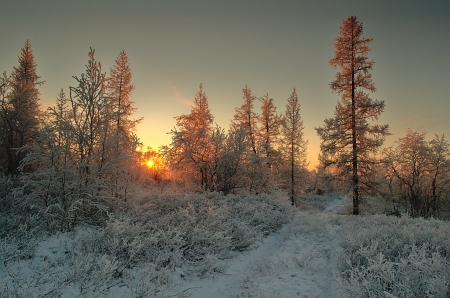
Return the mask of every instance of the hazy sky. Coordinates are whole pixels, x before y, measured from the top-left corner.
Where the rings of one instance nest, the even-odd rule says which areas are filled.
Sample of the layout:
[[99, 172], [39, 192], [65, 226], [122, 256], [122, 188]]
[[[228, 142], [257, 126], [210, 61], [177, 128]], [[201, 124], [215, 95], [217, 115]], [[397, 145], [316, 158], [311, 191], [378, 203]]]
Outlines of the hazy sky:
[[374, 61], [373, 80], [378, 90], [371, 97], [385, 101], [386, 109], [380, 120], [380, 124], [389, 124], [392, 135], [387, 140], [387, 145], [403, 136], [408, 128], [428, 132], [428, 140], [435, 134], [444, 134], [450, 139], [450, 1], [423, 0], [341, 1], [289, 1], [201, 0], [191, 1], [118, 1], [4, 0], [0, 6], [0, 71], [10, 73], [26, 40], [30, 40], [38, 67], [38, 73], [46, 82], [41, 88], [41, 103], [44, 107], [52, 104], [61, 88], [66, 91], [77, 82], [71, 76], [78, 76], [85, 71], [90, 46], [96, 50], [95, 56], [107, 73], [121, 49], [127, 52], [133, 73], [133, 83], [136, 87], [132, 97], [137, 110], [135, 117], [145, 117], [137, 132], [144, 144], [156, 148], [170, 143], [169, 131], [175, 124], [173, 117], [188, 113], [199, 83], [203, 83], [215, 121], [224, 128], [228, 128], [235, 109], [242, 104], [242, 89], [247, 84], [258, 97], [267, 93], [275, 102], [279, 113], [284, 113], [287, 100], [294, 86], [299, 96], [306, 137], [309, 141], [309, 159], [312, 165], [316, 165], [320, 142], [314, 128], [322, 125], [324, 119], [332, 117], [338, 96], [332, 93], [329, 85], [338, 70], [332, 68], [327, 64], [334, 54], [333, 42], [338, 35], [342, 19], [355, 14], [364, 26], [363, 36], [373, 38], [369, 58]]

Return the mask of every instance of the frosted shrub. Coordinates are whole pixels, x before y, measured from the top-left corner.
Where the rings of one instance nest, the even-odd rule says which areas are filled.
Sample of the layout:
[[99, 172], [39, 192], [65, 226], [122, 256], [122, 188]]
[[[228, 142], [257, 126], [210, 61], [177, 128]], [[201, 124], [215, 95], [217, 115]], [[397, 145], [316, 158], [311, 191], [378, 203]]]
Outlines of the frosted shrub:
[[412, 219], [408, 217], [398, 218], [383, 216], [370, 216], [362, 218], [352, 218], [344, 226], [345, 235], [341, 238], [338, 266], [342, 277], [341, 281], [342, 285], [352, 297], [379, 297], [393, 295], [397, 297], [446, 297], [450, 294], [449, 290], [450, 282], [450, 223], [437, 220]]
[[119, 265], [114, 256], [108, 255], [100, 255], [89, 253], [88, 254], [82, 253], [74, 253], [67, 261], [69, 266], [66, 267], [65, 273], [62, 282], [64, 284], [77, 284], [79, 289], [80, 293], [84, 294], [89, 293], [96, 293], [110, 286], [115, 276], [114, 275]]
[[[23, 232], [16, 234], [21, 237], [3, 237], [0, 241], [0, 256], [3, 266], [0, 271], [12, 273], [0, 279], [0, 292], [12, 296], [42, 297], [63, 295], [69, 291], [83, 297], [106, 296], [117, 290], [123, 291], [123, 296], [144, 297], [158, 295], [171, 288], [173, 280], [169, 277], [176, 271], [180, 271], [184, 275], [196, 275], [201, 277], [226, 271], [227, 260], [234, 250], [245, 250], [256, 241], [279, 228], [288, 221], [288, 206], [265, 195], [247, 197], [232, 195], [224, 196], [216, 193], [202, 194], [159, 193], [147, 195], [130, 202], [126, 212], [110, 214], [102, 227], [79, 225], [71, 232], [64, 234], [64, 245], [52, 244], [51, 257], [42, 255], [42, 250], [36, 255], [36, 246], [40, 247], [40, 239], [26, 237], [31, 227], [23, 226]], [[130, 287], [122, 288], [123, 283]]]

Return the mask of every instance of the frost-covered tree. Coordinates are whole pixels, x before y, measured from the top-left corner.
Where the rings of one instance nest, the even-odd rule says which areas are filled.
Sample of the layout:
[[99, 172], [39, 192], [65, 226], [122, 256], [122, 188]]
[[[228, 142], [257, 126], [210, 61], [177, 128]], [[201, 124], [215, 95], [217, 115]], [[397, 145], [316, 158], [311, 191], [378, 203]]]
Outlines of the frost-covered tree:
[[203, 191], [214, 189], [213, 183], [213, 179], [215, 172], [214, 168], [213, 155], [216, 149], [211, 141], [211, 137], [214, 129], [213, 124], [214, 118], [209, 108], [208, 99], [206, 94], [203, 90], [203, 85], [199, 84], [199, 90], [195, 96], [194, 103], [189, 114], [185, 114], [175, 117], [176, 123], [176, 127], [171, 131], [172, 139], [172, 144], [165, 150], [173, 167], [183, 170], [196, 180]]
[[257, 127], [256, 129], [258, 115], [254, 111], [254, 102], [257, 97], [253, 95], [251, 89], [246, 85], [243, 91], [243, 98], [244, 102], [241, 107], [235, 109], [235, 113], [234, 117], [232, 121], [232, 126], [234, 129], [241, 128], [245, 130], [249, 144], [253, 153], [256, 154], [257, 152]]
[[[384, 151], [385, 170], [389, 184], [389, 188], [392, 193], [394, 200], [394, 205], [398, 204], [404, 206], [404, 211], [409, 213], [413, 216], [423, 216], [427, 217], [440, 215], [441, 211], [438, 207], [447, 207], [448, 203], [448, 194], [450, 190], [450, 147], [444, 136], [437, 136], [428, 143], [425, 138], [426, 134], [408, 130], [406, 136], [398, 139], [395, 146], [391, 147]], [[398, 210], [398, 206], [394, 206]]]
[[291, 204], [294, 205], [296, 192], [295, 191], [296, 179], [298, 176], [301, 169], [305, 169], [307, 165], [307, 147], [308, 141], [304, 139], [304, 131], [303, 121], [300, 114], [300, 105], [297, 94], [296, 89], [294, 88], [288, 100], [282, 124], [282, 132], [281, 151], [285, 160], [289, 163], [290, 184], [289, 182]]
[[[248, 183], [249, 190], [252, 192], [259, 193], [267, 190], [269, 185], [268, 185], [270, 173], [269, 169], [264, 165], [268, 158], [261, 156], [262, 144], [261, 133], [262, 131], [260, 117], [254, 110], [254, 102], [257, 98], [252, 92], [250, 88], [246, 85], [243, 91], [243, 98], [244, 102], [241, 107], [235, 109], [235, 114], [231, 123], [231, 128], [236, 131], [239, 129], [245, 131], [246, 140], [246, 144], [248, 144], [248, 154], [245, 154], [245, 159], [242, 161], [245, 166], [245, 179]], [[272, 139], [272, 135], [269, 139], [269, 144]], [[268, 96], [267, 98], [267, 103], [270, 103]], [[269, 109], [266, 114], [270, 114]]]
[[409, 130], [406, 136], [397, 140], [397, 147], [388, 149], [385, 154], [388, 166], [387, 172], [391, 182], [391, 189], [395, 189], [396, 194], [405, 204], [407, 212], [410, 205], [412, 215], [418, 216], [422, 197], [425, 190], [424, 182], [428, 164], [427, 158], [428, 154], [428, 145], [425, 139], [426, 133], [420, 133]]
[[429, 172], [430, 176], [429, 189], [429, 202], [427, 202], [428, 207], [427, 214], [437, 215], [439, 212], [438, 208], [447, 202], [450, 198], [450, 146], [444, 135], [439, 136], [435, 135], [434, 139], [429, 142]]
[[[26, 40], [24, 48], [21, 49], [21, 53], [18, 59], [19, 65], [14, 68], [8, 80], [5, 75], [2, 81], [2, 90], [8, 94], [3, 93], [1, 104], [1, 128], [3, 139], [0, 143], [4, 154], [5, 163], [2, 165], [8, 174], [18, 174], [20, 163], [26, 155], [26, 150], [17, 150], [25, 145], [31, 145], [38, 135], [40, 110], [38, 87], [44, 83], [37, 74], [37, 66], [29, 40]], [[27, 170], [27, 168], [22, 169]]]
[[80, 171], [85, 177], [83, 184], [88, 185], [90, 178], [99, 175], [104, 171], [108, 164], [109, 158], [114, 146], [108, 139], [114, 128], [111, 125], [111, 114], [112, 108], [107, 91], [107, 87], [108, 77], [102, 71], [101, 63], [94, 58], [95, 50], [91, 49], [89, 53], [89, 60], [86, 66], [86, 72], [79, 77], [73, 76], [78, 85], [70, 88], [69, 101], [73, 111], [73, 123], [76, 134], [76, 151], [79, 155], [80, 165]]
[[259, 116], [259, 120], [260, 126], [258, 135], [260, 136], [262, 153], [268, 160], [269, 163], [272, 163], [271, 159], [273, 159], [279, 144], [280, 132], [282, 121], [282, 116], [277, 113], [276, 107], [272, 98], [269, 98], [268, 94], [267, 94], [260, 98], [261, 104], [261, 113]]
[[111, 131], [110, 140], [113, 144], [113, 150], [111, 163], [111, 178], [114, 184], [114, 195], [126, 198], [126, 193], [127, 185], [131, 176], [131, 170], [136, 161], [136, 150], [139, 144], [139, 140], [134, 132], [136, 130], [136, 126], [142, 119], [135, 120], [131, 118], [136, 109], [132, 100], [131, 102], [131, 96], [134, 86], [131, 81], [132, 77], [132, 73], [126, 52], [122, 50], [115, 61], [115, 65], [110, 70], [110, 76], [107, 84], [109, 95], [110, 121]]
[[279, 171], [281, 163], [279, 149], [280, 131], [282, 116], [278, 114], [273, 100], [267, 94], [258, 99], [261, 101], [261, 114], [258, 115], [257, 119], [256, 134], [258, 142], [258, 152], [259, 158], [254, 157], [254, 161], [259, 161], [260, 165], [258, 169], [258, 163], [254, 163], [255, 167], [254, 168], [259, 175], [254, 176], [254, 178], [259, 179], [261, 184], [261, 188], [266, 191], [272, 187], [274, 183], [278, 182]]
[[7, 150], [9, 124], [8, 120], [9, 116], [9, 108], [7, 94], [8, 96], [10, 86], [9, 83], [9, 76], [4, 72], [2, 77], [0, 77], [0, 150], [0, 172], [6, 172], [7, 166], [8, 164], [9, 150]]
[[231, 128], [224, 137], [221, 145], [220, 156], [217, 167], [217, 190], [225, 193], [226, 194], [236, 189], [242, 188], [250, 184], [248, 180], [248, 175], [246, 175], [246, 166], [244, 162], [247, 158], [249, 144], [248, 146], [247, 132], [242, 128]]
[[362, 174], [371, 171], [372, 157], [382, 145], [388, 132], [388, 125], [371, 124], [370, 121], [376, 121], [385, 108], [384, 101], [371, 99], [368, 92], [372, 93], [376, 90], [370, 72], [374, 62], [368, 59], [367, 55], [370, 50], [368, 45], [373, 39], [362, 37], [363, 26], [354, 15], [343, 20], [339, 35], [335, 41], [335, 57], [328, 62], [333, 67], [339, 67], [341, 71], [337, 73], [336, 78], [330, 85], [332, 90], [340, 95], [341, 99], [335, 108], [334, 117], [325, 120], [324, 126], [316, 129], [318, 134], [322, 140], [321, 147], [321, 164], [324, 168], [331, 166], [339, 170], [342, 176], [350, 176], [353, 200], [353, 214], [359, 214], [360, 191]]
[[33, 190], [28, 196], [30, 204], [41, 208], [42, 216], [49, 216], [54, 222], [59, 222], [64, 229], [68, 229], [80, 220], [100, 220], [106, 209], [121, 203], [114, 198], [126, 199], [127, 184], [130, 180], [130, 168], [135, 162], [133, 155], [138, 142], [133, 133], [135, 122], [129, 118], [134, 110], [130, 98], [132, 87], [130, 82], [131, 74], [124, 51], [119, 57], [111, 71], [111, 79], [102, 70], [101, 63], [94, 58], [95, 51], [91, 49], [86, 71], [79, 76], [74, 76], [77, 85], [71, 87], [68, 97], [62, 90], [57, 98], [56, 105], [48, 109], [42, 124], [42, 129], [38, 142], [29, 148], [30, 153], [25, 160], [25, 165], [31, 165], [37, 168], [35, 172], [25, 177], [26, 185]]
[[78, 85], [70, 87], [69, 97], [62, 90], [58, 96], [55, 106], [48, 109], [42, 124], [42, 131], [37, 143], [29, 148], [30, 154], [24, 159], [24, 165], [38, 168], [35, 172], [24, 177], [24, 181], [27, 187], [23, 189], [33, 189], [31, 193], [26, 193], [29, 204], [38, 207], [41, 216], [61, 225], [62, 229], [69, 229], [80, 220], [100, 220], [108, 203], [109, 193], [111, 186], [108, 181], [115, 148], [111, 137], [113, 130], [111, 126], [112, 110], [107, 92], [107, 76], [102, 71], [100, 62], [94, 58], [94, 49], [89, 51], [89, 60], [86, 66], [86, 71], [79, 76], [73, 76]]

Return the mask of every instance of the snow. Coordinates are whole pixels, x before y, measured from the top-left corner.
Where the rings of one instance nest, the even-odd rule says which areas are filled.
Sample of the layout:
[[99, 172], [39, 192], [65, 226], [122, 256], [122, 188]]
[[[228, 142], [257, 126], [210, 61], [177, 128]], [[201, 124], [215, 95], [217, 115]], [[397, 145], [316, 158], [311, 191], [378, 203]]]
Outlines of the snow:
[[[155, 295], [159, 297], [336, 297], [343, 296], [337, 282], [336, 252], [338, 248], [338, 226], [333, 224], [338, 216], [337, 212], [348, 204], [342, 197], [335, 197], [327, 200], [313, 210], [305, 211], [300, 208], [292, 214], [292, 220], [278, 231], [252, 245], [251, 249], [241, 252], [234, 252], [232, 257], [221, 261], [223, 270], [202, 277], [186, 274], [180, 267], [166, 272], [170, 287], [161, 287]], [[31, 268], [51, 268], [51, 264], [61, 262], [77, 240], [71, 233], [66, 233], [48, 237], [37, 245], [34, 256], [31, 260], [21, 260], [17, 265], [22, 275], [31, 275]], [[141, 277], [130, 279], [134, 284], [118, 284], [111, 286], [107, 294], [103, 296], [99, 293], [99, 297], [136, 297], [138, 288], [146, 287], [146, 264], [140, 267], [126, 270], [127, 275]], [[77, 297], [84, 297], [77, 286], [71, 284], [62, 288], [58, 286], [61, 291], [49, 294], [68, 298]], [[0, 265], [0, 286], [16, 268], [11, 268], [9, 273]], [[54, 279], [54, 283], [62, 284], [57, 276], [70, 274], [70, 268], [64, 267], [67, 272], [57, 272], [48, 275]], [[53, 284], [49, 283], [49, 292]]]
[[347, 202], [342, 198], [336, 198], [321, 212], [312, 212], [299, 211], [295, 212], [293, 220], [277, 232], [267, 237], [260, 243], [256, 244], [252, 250], [240, 253], [234, 258], [228, 261], [228, 270], [223, 274], [218, 274], [211, 278], [206, 278], [187, 281], [180, 279], [178, 286], [170, 291], [170, 295], [189, 292], [191, 297], [337, 297], [342, 296], [337, 283], [336, 252], [338, 248], [337, 233], [338, 227], [331, 224], [330, 221], [337, 211], [346, 206]]

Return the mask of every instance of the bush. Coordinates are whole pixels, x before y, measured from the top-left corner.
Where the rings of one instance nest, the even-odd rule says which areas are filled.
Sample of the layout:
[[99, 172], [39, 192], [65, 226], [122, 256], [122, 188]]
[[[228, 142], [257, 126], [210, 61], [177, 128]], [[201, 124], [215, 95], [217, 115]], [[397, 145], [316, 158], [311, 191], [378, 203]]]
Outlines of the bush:
[[[152, 193], [129, 201], [128, 211], [109, 215], [108, 219], [103, 227], [79, 225], [73, 231], [46, 238], [47, 243], [53, 241], [57, 244], [48, 245], [36, 238], [4, 238], [1, 243], [2, 247], [0, 271], [9, 272], [7, 277], [0, 281], [0, 292], [13, 296], [26, 296], [63, 295], [68, 288], [82, 296], [107, 296], [109, 291], [125, 291], [117, 284], [128, 284], [123, 296], [151, 296], [158, 292], [170, 287], [171, 278], [168, 272], [179, 271], [184, 275], [193, 275], [202, 276], [226, 271], [226, 259], [230, 257], [233, 251], [246, 249], [255, 242], [287, 223], [289, 206], [278, 201], [267, 195], [245, 197], [234, 195], [225, 196], [217, 193], [206, 194]], [[40, 255], [41, 261], [30, 265], [37, 258], [36, 247], [51, 247], [50, 255], [58, 254], [58, 258]], [[12, 254], [25, 240], [33, 244], [23, 248], [22, 253]], [[28, 263], [21, 260], [25, 257], [32, 260]]]
[[448, 297], [450, 282], [450, 223], [433, 219], [428, 220], [405, 217], [400, 218], [376, 215], [350, 219], [343, 227], [345, 233], [340, 242], [341, 247], [338, 259], [338, 268], [341, 273], [341, 284], [351, 297], [392, 297], [388, 295], [399, 297]]

